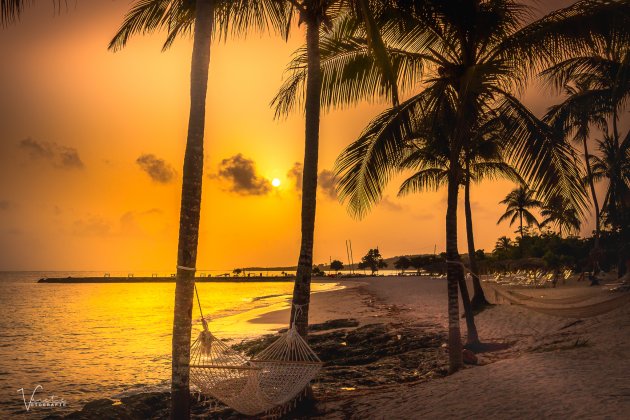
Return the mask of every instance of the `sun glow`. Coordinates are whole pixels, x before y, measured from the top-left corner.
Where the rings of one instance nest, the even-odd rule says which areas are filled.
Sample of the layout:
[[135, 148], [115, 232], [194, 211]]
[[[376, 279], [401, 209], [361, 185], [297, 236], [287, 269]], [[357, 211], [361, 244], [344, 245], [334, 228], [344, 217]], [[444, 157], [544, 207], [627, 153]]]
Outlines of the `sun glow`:
[[277, 178], [273, 178], [271, 182], [272, 186], [275, 187], [279, 187], [281, 183], [281, 181]]

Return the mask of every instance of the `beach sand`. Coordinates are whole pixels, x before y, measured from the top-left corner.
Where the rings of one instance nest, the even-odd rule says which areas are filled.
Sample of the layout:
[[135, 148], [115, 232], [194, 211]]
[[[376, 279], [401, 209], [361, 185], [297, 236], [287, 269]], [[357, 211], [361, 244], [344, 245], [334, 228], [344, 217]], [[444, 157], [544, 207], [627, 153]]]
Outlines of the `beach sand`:
[[[446, 279], [411, 277], [374, 277], [339, 281], [346, 288], [311, 295], [310, 325], [319, 324], [309, 334], [311, 344], [327, 364], [312, 387], [317, 404], [293, 416], [299, 418], [353, 419], [538, 418], [593, 418], [626, 419], [630, 410], [630, 303], [599, 316], [580, 319], [554, 316], [502, 301], [477, 315], [476, 322], [482, 342], [507, 344], [502, 350], [478, 354], [478, 365], [467, 365], [459, 372], [446, 377], [447, 348], [445, 343], [447, 330]], [[99, 400], [70, 418], [112, 417], [116, 418], [140, 418], [149, 412], [152, 418], [168, 418], [168, 393], [146, 393], [123, 399], [114, 406], [111, 400]], [[549, 305], [559, 299], [579, 305], [612, 297], [609, 287], [589, 287], [583, 282], [569, 282], [554, 289], [513, 289], [522, 296], [531, 296], [537, 305]], [[286, 305], [282, 310], [276, 306], [250, 313], [249, 321], [254, 329], [286, 328], [290, 308]], [[193, 418], [242, 418], [231, 410], [217, 406], [210, 412], [203, 402], [193, 406]], [[239, 350], [252, 352], [255, 346], [265, 345], [262, 338], [242, 344]], [[487, 296], [492, 301], [495, 296], [491, 284], [484, 284]], [[465, 339], [465, 323], [463, 318], [459, 324]], [[134, 417], [133, 413], [144, 413], [139, 417]]]
[[[630, 304], [595, 317], [580, 319], [559, 317], [540, 313], [516, 305], [498, 304], [476, 316], [476, 322], [482, 342], [509, 343], [509, 349], [479, 355], [479, 366], [469, 366], [454, 375], [429, 381], [342, 392], [320, 404], [320, 415], [327, 418], [564, 418], [626, 418], [630, 412]], [[356, 318], [361, 324], [395, 322], [431, 324], [447, 329], [446, 280], [411, 277], [365, 278], [345, 290], [314, 295], [311, 307], [312, 324], [340, 318]], [[519, 293], [540, 299], [563, 299], [588, 295], [600, 300], [610, 297], [606, 287], [590, 288], [584, 282], [572, 283], [553, 289], [518, 289]], [[257, 318], [251, 322], [270, 323], [288, 319], [288, 310], [272, 312]], [[492, 289], [486, 284], [488, 299], [493, 300]], [[465, 337], [465, 324], [462, 319], [461, 328]]]

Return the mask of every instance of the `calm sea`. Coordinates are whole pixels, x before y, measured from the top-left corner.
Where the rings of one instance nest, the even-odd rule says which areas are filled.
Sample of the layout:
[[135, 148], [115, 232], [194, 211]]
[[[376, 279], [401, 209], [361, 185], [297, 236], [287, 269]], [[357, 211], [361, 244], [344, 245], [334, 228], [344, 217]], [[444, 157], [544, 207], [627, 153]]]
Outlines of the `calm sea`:
[[[0, 272], [0, 418], [19, 416], [38, 418], [54, 413], [80, 410], [85, 402], [98, 398], [119, 398], [130, 393], [169, 389], [170, 355], [174, 284], [147, 283], [139, 284], [36, 284], [41, 277], [102, 276], [103, 272]], [[204, 313], [211, 316], [211, 328], [219, 337], [238, 340], [263, 334], [282, 325], [249, 324], [248, 320], [268, 311], [287, 307], [292, 289], [292, 282], [246, 283], [198, 283], [198, 288]], [[23, 389], [27, 405], [36, 387], [35, 399], [66, 400], [66, 409], [31, 406], [26, 412], [22, 394]], [[315, 283], [312, 291], [322, 291], [340, 287], [333, 283]], [[200, 330], [199, 311], [195, 304], [193, 336]], [[128, 274], [111, 272], [111, 276]]]

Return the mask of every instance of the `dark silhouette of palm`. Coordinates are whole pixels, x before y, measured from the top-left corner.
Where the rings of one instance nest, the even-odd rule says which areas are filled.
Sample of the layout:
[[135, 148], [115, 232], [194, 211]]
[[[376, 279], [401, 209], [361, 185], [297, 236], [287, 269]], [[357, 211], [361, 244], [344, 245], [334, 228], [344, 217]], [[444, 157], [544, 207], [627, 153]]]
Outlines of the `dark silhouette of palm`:
[[617, 143], [612, 135], [605, 133], [603, 139], [599, 140], [597, 148], [599, 152], [599, 156], [591, 156], [592, 174], [594, 182], [608, 181], [608, 185], [602, 207], [606, 222], [617, 230], [628, 229], [627, 213], [630, 208], [630, 132], [621, 143]]
[[625, 44], [612, 40], [606, 40], [606, 45], [603, 54], [574, 57], [553, 66], [542, 73], [556, 89], [563, 90], [567, 97], [563, 102], [550, 108], [544, 119], [560, 132], [568, 136], [572, 135], [575, 142], [581, 143], [583, 150], [588, 183], [595, 212], [595, 248], [599, 248], [600, 226], [600, 209], [593, 180], [588, 143], [591, 125], [601, 129], [607, 126], [607, 119], [612, 120], [613, 136], [618, 137], [617, 123], [619, 116], [619, 111], [630, 95], [630, 52]]
[[109, 45], [109, 49], [116, 50], [124, 47], [132, 35], [161, 30], [166, 30], [167, 34], [163, 49], [167, 49], [178, 36], [193, 32], [193, 44], [190, 95], [191, 100], [186, 148], [184, 159], [177, 264], [172, 349], [171, 418], [182, 419], [190, 417], [189, 364], [192, 318], [192, 307], [196, 268], [203, 172], [205, 115], [207, 86], [212, 38], [242, 33], [255, 25], [259, 30], [266, 29], [268, 21], [281, 32], [286, 26], [283, 4], [272, 0], [239, 0], [235, 1], [221, 0], [198, 0], [194, 2], [185, 0], [138, 0], [132, 5], [121, 26]]
[[[383, 39], [399, 88], [406, 91], [424, 81], [423, 90], [383, 113], [370, 123], [359, 138], [342, 153], [337, 162], [338, 187], [341, 199], [347, 202], [351, 213], [360, 218], [381, 198], [383, 189], [400, 162], [408, 140], [415, 135], [419, 126], [426, 127], [449, 116], [451, 123], [442, 135], [449, 144], [449, 162], [457, 162], [474, 132], [479, 129], [478, 118], [487, 113], [495, 114], [503, 130], [512, 136], [509, 146], [511, 160], [543, 198], [563, 194], [577, 208], [583, 208], [585, 203], [580, 173], [574, 165], [571, 150], [525, 108], [511, 92], [522, 87], [531, 71], [572, 54], [588, 50], [587, 38], [610, 35], [618, 32], [627, 33], [628, 14], [618, 14], [619, 9], [628, 5], [585, 2], [554, 13], [529, 25], [524, 25], [527, 7], [512, 1], [481, 2], [470, 0], [445, 2], [435, 1], [394, 2], [393, 10], [378, 17]], [[369, 44], [364, 31], [351, 17], [338, 19], [321, 43], [323, 80], [322, 104], [329, 107], [342, 106], [376, 96], [389, 97], [381, 72], [369, 50]], [[450, 371], [456, 371], [461, 365], [457, 294], [458, 279], [463, 277], [462, 267], [458, 263], [456, 224], [457, 192], [464, 172], [450, 164], [448, 185], [447, 242], [449, 291]], [[293, 65], [294, 72], [276, 101], [280, 109], [289, 109], [301, 98], [296, 93], [303, 82], [304, 55], [298, 55]], [[597, 22], [585, 27], [584, 22]]]
[[509, 219], [509, 226], [512, 226], [516, 220], [519, 220], [519, 234], [523, 239], [523, 221], [528, 226], [534, 225], [539, 227], [539, 222], [530, 210], [539, 209], [542, 207], [542, 202], [536, 199], [533, 191], [529, 189], [525, 186], [521, 186], [511, 191], [500, 203], [507, 205], [506, 211], [504, 213], [497, 222], [497, 224]]
[[[380, 5], [380, 1], [364, 0], [339, 1], [335, 0], [289, 0], [306, 26], [306, 45], [297, 61], [289, 65], [296, 71], [297, 76], [287, 81], [272, 102], [276, 109], [276, 116], [286, 115], [295, 104], [294, 98], [299, 97], [304, 108], [306, 117], [305, 146], [303, 169], [301, 221], [301, 240], [293, 298], [291, 320], [303, 337], [307, 337], [313, 255], [314, 231], [316, 204], [319, 143], [319, 123], [322, 104], [322, 88], [320, 31], [323, 27], [327, 30], [332, 27], [332, 16], [342, 11], [353, 19], [363, 29], [370, 44], [369, 50], [375, 58], [378, 70], [394, 104], [398, 103], [397, 87], [378, 27], [374, 19], [375, 6]], [[292, 100], [284, 102], [287, 92], [291, 93]], [[302, 309], [296, 312], [296, 306]]]
[[540, 224], [542, 227], [547, 226], [554, 226], [558, 228], [559, 234], [562, 237], [564, 233], [570, 234], [572, 232], [578, 231], [581, 225], [580, 218], [575, 210], [567, 201], [564, 197], [556, 196], [548, 200], [543, 207], [540, 214], [545, 218]]

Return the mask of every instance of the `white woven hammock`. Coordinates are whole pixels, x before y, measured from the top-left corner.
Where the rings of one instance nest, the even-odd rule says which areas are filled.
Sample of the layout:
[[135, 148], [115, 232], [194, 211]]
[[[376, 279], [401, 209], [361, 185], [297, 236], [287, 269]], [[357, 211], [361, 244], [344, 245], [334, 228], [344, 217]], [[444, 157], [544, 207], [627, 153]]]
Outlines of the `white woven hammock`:
[[266, 412], [288, 403], [298, 396], [320, 371], [323, 363], [298, 333], [294, 324], [287, 332], [280, 335], [271, 345], [249, 360], [239, 353], [229, 347], [210, 332], [206, 321], [202, 318], [203, 329], [191, 347], [190, 372], [191, 383], [198, 387], [202, 393], [213, 397], [237, 411], [250, 416]]

